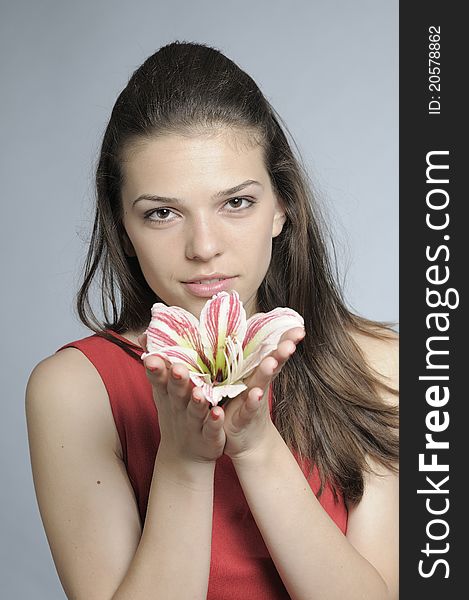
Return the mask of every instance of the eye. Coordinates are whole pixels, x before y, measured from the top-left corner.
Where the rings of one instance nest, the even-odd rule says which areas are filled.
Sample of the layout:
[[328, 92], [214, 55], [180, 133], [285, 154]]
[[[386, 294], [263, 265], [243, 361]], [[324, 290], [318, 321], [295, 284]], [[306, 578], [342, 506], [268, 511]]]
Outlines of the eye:
[[149, 221], [153, 223], [158, 223], [172, 221], [171, 215], [175, 216], [175, 213], [171, 210], [167, 208], [159, 208], [148, 212], [144, 215], [144, 219]]
[[235, 209], [231, 212], [236, 212], [240, 209], [246, 209], [253, 205], [254, 201], [250, 199], [242, 197], [236, 197], [227, 201], [227, 202], [225, 206], [227, 206], [232, 209]]

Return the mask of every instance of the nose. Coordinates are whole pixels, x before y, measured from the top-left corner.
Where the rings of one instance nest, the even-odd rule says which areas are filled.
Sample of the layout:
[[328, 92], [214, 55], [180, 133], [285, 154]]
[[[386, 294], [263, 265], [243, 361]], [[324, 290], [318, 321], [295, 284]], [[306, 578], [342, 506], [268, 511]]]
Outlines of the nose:
[[186, 239], [186, 257], [191, 260], [197, 260], [207, 262], [222, 253], [223, 237], [221, 230], [214, 222], [204, 217], [200, 217], [192, 220], [188, 227]]

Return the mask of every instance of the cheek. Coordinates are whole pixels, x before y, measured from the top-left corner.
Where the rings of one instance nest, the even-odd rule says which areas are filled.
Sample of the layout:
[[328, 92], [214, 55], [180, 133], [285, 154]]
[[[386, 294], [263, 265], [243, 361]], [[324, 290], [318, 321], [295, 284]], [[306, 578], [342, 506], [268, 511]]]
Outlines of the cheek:
[[256, 236], [252, 238], [252, 241], [250, 247], [250, 260], [254, 268], [258, 273], [262, 273], [262, 278], [270, 265], [272, 246], [272, 242], [271, 231], [265, 231], [258, 232]]
[[274, 215], [270, 207], [263, 208], [254, 217], [246, 221], [246, 223], [241, 223], [238, 227], [240, 237], [252, 239], [256, 242], [266, 243], [272, 236], [272, 231]]
[[[167, 273], [172, 271], [172, 267], [174, 252], [168, 249], [168, 244], [161, 244], [156, 236], [151, 236], [137, 235], [130, 238], [139, 264], [146, 281], [155, 292], [155, 284], [166, 277]], [[165, 260], [160, 260], [163, 255]], [[129, 231], [129, 237], [133, 234]]]
[[251, 223], [242, 232], [238, 239], [238, 246], [243, 248], [251, 256], [251, 261], [256, 261], [260, 269], [263, 269], [270, 261], [272, 242], [272, 230], [273, 216], [270, 212], [267, 214], [263, 213], [260, 217]]
[[[129, 231], [129, 236], [133, 244], [135, 250], [140, 262], [151, 264], [162, 267], [169, 261], [170, 262], [175, 253], [175, 249], [179, 247], [179, 241], [172, 238], [174, 236], [160, 235], [163, 232], [153, 231], [149, 228], [142, 229], [139, 231]], [[164, 261], [160, 261], [162, 256], [164, 256]]]

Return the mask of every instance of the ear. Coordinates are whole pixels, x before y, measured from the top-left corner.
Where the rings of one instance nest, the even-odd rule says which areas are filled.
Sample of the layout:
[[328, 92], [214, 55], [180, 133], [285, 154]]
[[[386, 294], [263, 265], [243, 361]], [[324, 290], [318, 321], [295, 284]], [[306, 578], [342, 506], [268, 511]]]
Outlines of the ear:
[[122, 228], [121, 238], [125, 255], [128, 257], [135, 257], [136, 253], [128, 235], [124, 228]]
[[272, 228], [272, 238], [277, 237], [282, 232], [283, 226], [286, 221], [286, 217], [285, 212], [282, 206], [282, 203], [277, 199]]

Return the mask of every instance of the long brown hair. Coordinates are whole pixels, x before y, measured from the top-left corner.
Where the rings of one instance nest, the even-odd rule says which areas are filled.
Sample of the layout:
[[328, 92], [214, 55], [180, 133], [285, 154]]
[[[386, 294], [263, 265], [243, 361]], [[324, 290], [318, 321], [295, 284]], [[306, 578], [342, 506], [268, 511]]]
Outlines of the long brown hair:
[[[267, 274], [258, 291], [258, 307], [263, 313], [282, 305], [292, 307], [304, 317], [306, 336], [273, 383], [273, 419], [288, 446], [309, 464], [317, 466], [321, 479], [321, 493], [326, 480], [350, 502], [357, 502], [363, 494], [364, 472], [369, 470], [366, 455], [394, 471], [398, 456], [397, 409], [382, 401], [380, 393], [396, 393], [392, 388], [383, 383], [367, 364], [352, 332], [382, 339], [393, 337], [389, 324], [373, 322], [356, 315], [346, 308], [327, 249], [324, 224], [305, 169], [293, 152], [287, 138], [288, 129], [250, 76], [215, 48], [203, 44], [174, 41], [148, 58], [134, 73], [116, 101], [104, 136], [96, 175], [97, 203], [95, 220], [81, 286], [77, 295], [77, 311], [82, 322], [93, 331], [117, 343], [133, 356], [132, 348], [102, 331], [108, 329], [120, 334], [130, 330], [142, 330], [147, 326], [152, 304], [160, 300], [147, 284], [136, 258], [125, 255], [123, 239], [121, 188], [123, 179], [122, 162], [123, 152], [138, 140], [171, 133], [196, 134], [224, 127], [248, 133], [252, 141], [261, 145], [273, 189], [281, 200], [287, 217], [282, 233], [273, 239], [272, 258]], [[91, 283], [100, 275], [102, 320], [97, 317], [90, 303]]]

